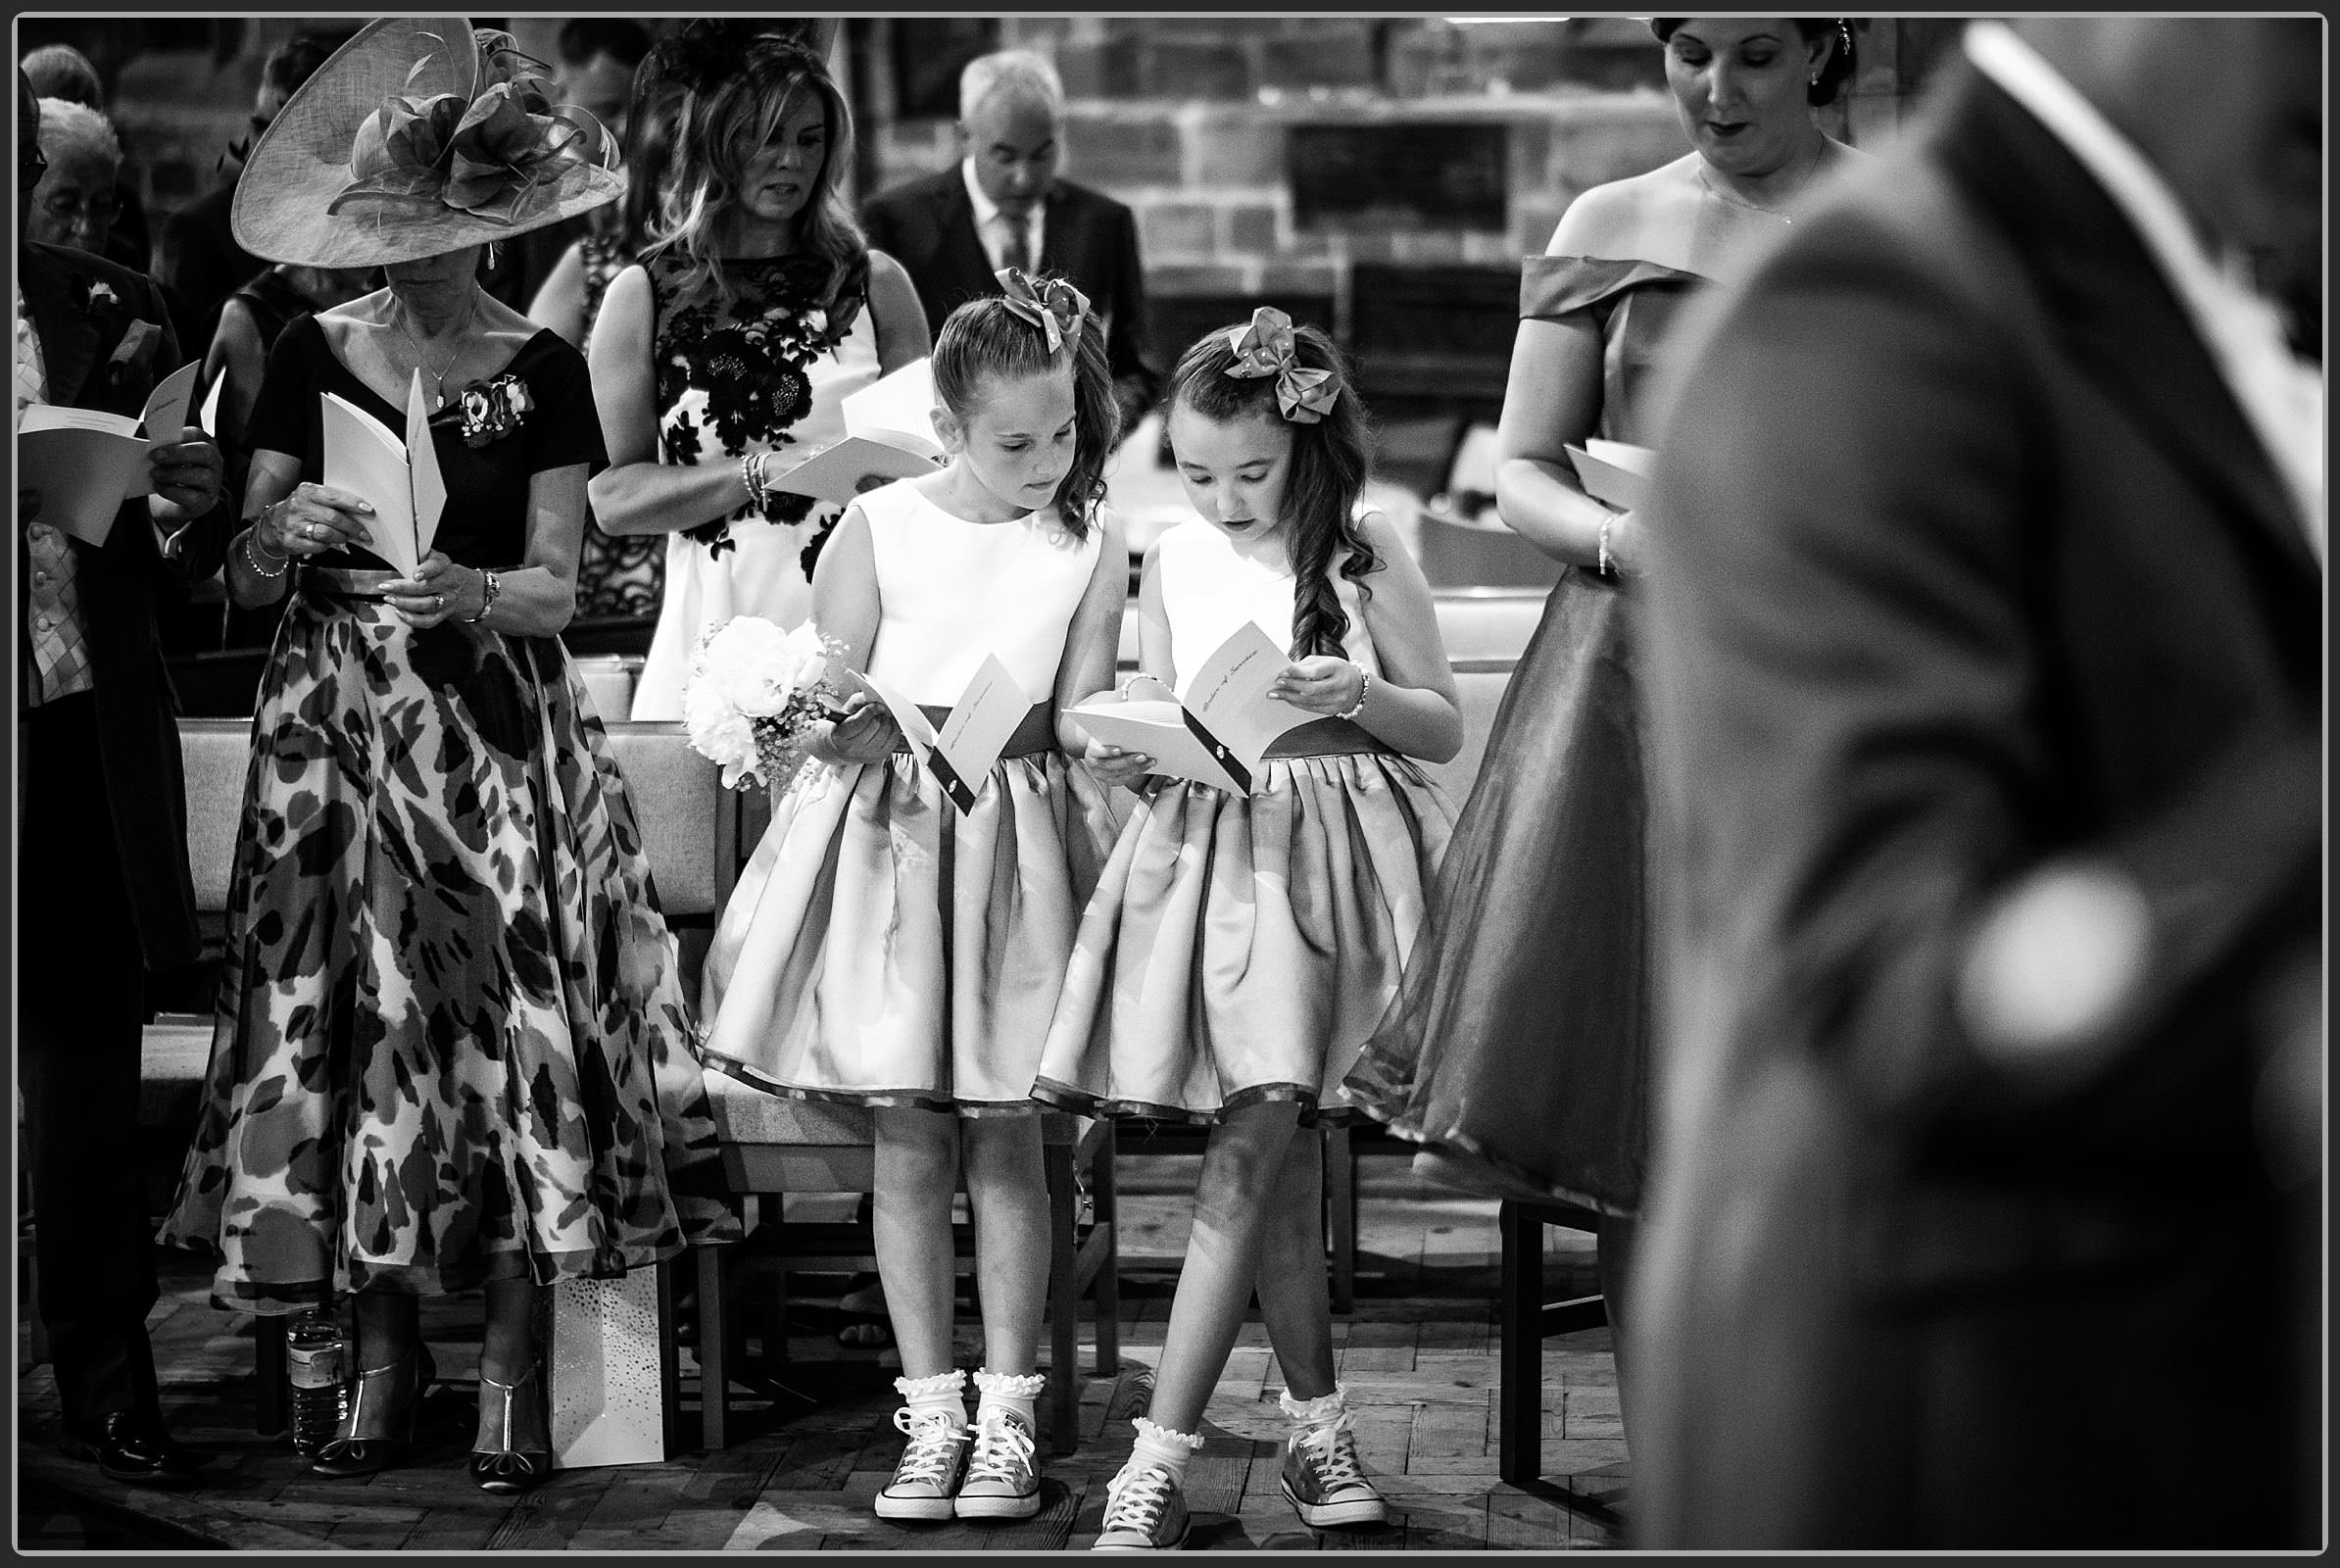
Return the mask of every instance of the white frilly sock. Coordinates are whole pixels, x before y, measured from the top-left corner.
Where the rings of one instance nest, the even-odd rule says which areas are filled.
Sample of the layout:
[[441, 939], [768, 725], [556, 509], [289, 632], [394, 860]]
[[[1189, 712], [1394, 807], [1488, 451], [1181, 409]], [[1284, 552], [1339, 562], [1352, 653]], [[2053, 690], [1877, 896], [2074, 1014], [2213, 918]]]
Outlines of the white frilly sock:
[[1189, 1462], [1204, 1444], [1201, 1435], [1178, 1433], [1141, 1416], [1133, 1421], [1138, 1435], [1130, 1458], [1114, 1478], [1113, 1487], [1117, 1488], [1123, 1480], [1155, 1466], [1168, 1470], [1181, 1491]]
[[1023, 1375], [978, 1370], [972, 1379], [979, 1393], [975, 1421], [980, 1426], [988, 1412], [996, 1408], [1012, 1411], [1021, 1417], [1028, 1429], [1036, 1424], [1035, 1401], [1046, 1386], [1046, 1375], [1037, 1373]]
[[923, 1379], [896, 1378], [895, 1385], [913, 1413], [943, 1409], [952, 1414], [954, 1430], [963, 1430], [968, 1424], [967, 1412], [963, 1397], [965, 1375], [961, 1369], [954, 1369]]

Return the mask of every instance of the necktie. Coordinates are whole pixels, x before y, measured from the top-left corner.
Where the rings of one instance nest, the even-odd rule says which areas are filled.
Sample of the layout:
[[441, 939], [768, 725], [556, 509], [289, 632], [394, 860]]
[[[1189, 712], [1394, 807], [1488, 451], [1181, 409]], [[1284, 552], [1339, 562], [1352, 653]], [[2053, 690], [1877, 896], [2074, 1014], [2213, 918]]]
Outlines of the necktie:
[[1027, 220], [1002, 212], [999, 220], [1004, 230], [1004, 243], [1002, 249], [1002, 266], [1029, 273], [1034, 268], [1028, 242]]

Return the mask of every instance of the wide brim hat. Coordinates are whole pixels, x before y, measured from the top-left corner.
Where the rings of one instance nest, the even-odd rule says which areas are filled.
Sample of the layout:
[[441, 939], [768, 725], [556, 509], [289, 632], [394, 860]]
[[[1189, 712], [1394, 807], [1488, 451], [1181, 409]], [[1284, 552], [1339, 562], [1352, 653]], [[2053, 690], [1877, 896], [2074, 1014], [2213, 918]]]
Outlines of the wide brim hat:
[[380, 19], [367, 24], [297, 89], [251, 148], [231, 207], [231, 232], [245, 251], [271, 262], [330, 269], [367, 268], [422, 259], [546, 227], [617, 199], [625, 188], [612, 146], [589, 115], [545, 101], [536, 78], [509, 63], [521, 57], [487, 51], [464, 17]]

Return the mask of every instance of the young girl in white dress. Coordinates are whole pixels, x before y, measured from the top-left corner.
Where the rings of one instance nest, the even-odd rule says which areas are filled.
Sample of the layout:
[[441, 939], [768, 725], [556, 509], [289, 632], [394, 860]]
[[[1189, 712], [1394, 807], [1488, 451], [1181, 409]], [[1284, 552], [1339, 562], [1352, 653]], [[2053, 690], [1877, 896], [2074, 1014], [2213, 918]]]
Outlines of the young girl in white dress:
[[1359, 1467], [1333, 1357], [1322, 1222], [1320, 1114], [1341, 1114], [1336, 1089], [1394, 993], [1453, 814], [1414, 759], [1449, 760], [1462, 739], [1455, 691], [1427, 584], [1386, 515], [1354, 513], [1368, 467], [1363, 416], [1337, 349], [1319, 332], [1263, 308], [1248, 325], [1211, 334], [1187, 352], [1174, 374], [1167, 433], [1196, 519], [1171, 527], [1146, 555], [1140, 598], [1143, 669], [1175, 689], [1247, 620], [1292, 651], [1273, 694], [1317, 715], [1270, 749], [1263, 791], [1247, 797], [1178, 779], [1156, 782], [1124, 830], [1087, 910], [1041, 1065], [1038, 1097], [1082, 1110], [1213, 1123], [1153, 1395], [1130, 1461], [1112, 1482], [1097, 1550], [1168, 1549], [1185, 1540], [1184, 1470], [1254, 1287], [1288, 1388], [1283, 1492], [1311, 1527], [1377, 1523], [1387, 1507]]
[[[903, 1371], [897, 1424], [910, 1439], [875, 1511], [890, 1519], [1026, 1518], [1040, 1508], [1034, 1441], [1037, 1352], [1050, 1255], [1039, 1111], [1029, 1094], [1083, 906], [1116, 828], [1107, 793], [1130, 769], [1067, 761], [1058, 710], [1111, 681], [1126, 587], [1126, 545], [1098, 504], [1118, 422], [1097, 324], [1069, 285], [1002, 276], [1020, 295], [970, 301], [948, 319], [935, 349], [936, 428], [952, 460], [945, 470], [865, 493], [845, 513], [814, 572], [812, 621], [839, 646], [835, 675], [858, 668], [943, 721], [988, 655], [997, 655], [1034, 704], [964, 814], [910, 753], [884, 707], [856, 689], [837, 722], [815, 727], [808, 764], [786, 791], [722, 917], [705, 971], [709, 1064], [782, 1094], [875, 1107], [874, 1250]], [[973, 1216], [985, 1350], [972, 1430], [952, 1357], [952, 1202], [962, 1152]]]

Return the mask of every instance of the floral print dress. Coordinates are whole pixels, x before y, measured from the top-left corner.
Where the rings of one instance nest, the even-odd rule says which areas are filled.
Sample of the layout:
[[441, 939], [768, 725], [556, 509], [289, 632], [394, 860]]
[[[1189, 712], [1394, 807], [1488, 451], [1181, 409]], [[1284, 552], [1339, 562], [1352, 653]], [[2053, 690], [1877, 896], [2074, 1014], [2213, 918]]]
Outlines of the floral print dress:
[[[849, 296], [832, 315], [819, 306], [828, 264], [809, 256], [718, 262], [715, 274], [690, 278], [684, 260], [667, 252], [645, 263], [658, 308], [654, 346], [660, 463], [733, 465], [749, 451], [780, 450], [800, 459], [845, 436], [842, 399], [873, 383], [881, 373], [875, 330], [864, 294]], [[678, 719], [689, 661], [700, 635], [733, 616], [753, 613], [791, 629], [810, 614], [807, 550], [843, 509], [774, 490], [758, 514], [746, 503], [725, 519], [668, 537], [663, 605], [631, 710], [634, 719]]]
[[[640, 829], [603, 728], [558, 638], [514, 635], [452, 621], [418, 631], [366, 590], [385, 563], [353, 549], [316, 558], [331, 570], [299, 573], [263, 680], [231, 879], [219, 1010], [199, 1124], [162, 1240], [217, 1256], [214, 1301], [226, 1308], [276, 1314], [353, 1289], [439, 1295], [502, 1278], [615, 1277], [734, 1232], [719, 1196], [718, 1151], [673, 937], [660, 917]], [[552, 332], [538, 331], [493, 383], [468, 388], [430, 422], [449, 496], [435, 544], [463, 564], [510, 569], [523, 557], [529, 484], [537, 471], [607, 462], [583, 360]], [[249, 428], [253, 447], [302, 456], [304, 479], [322, 478], [320, 392], [336, 392], [399, 429], [404, 416], [336, 358], [315, 318], [302, 318], [279, 337]]]

